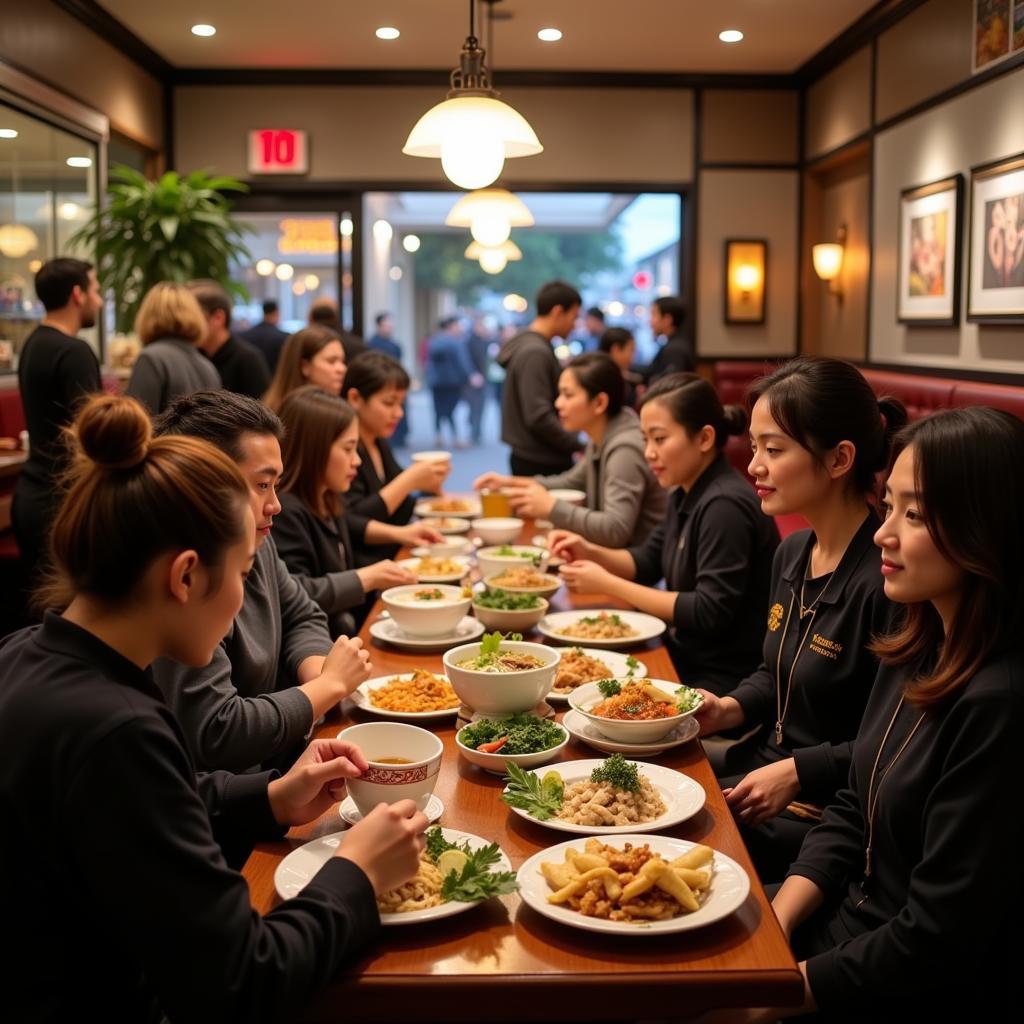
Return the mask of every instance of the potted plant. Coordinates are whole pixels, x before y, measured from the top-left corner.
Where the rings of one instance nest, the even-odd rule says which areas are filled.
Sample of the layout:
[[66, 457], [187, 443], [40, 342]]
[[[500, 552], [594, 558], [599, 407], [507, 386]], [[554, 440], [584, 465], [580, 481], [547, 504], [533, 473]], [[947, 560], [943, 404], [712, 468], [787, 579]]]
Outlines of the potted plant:
[[242, 240], [248, 228], [230, 216], [231, 204], [224, 193], [248, 191], [246, 185], [233, 177], [213, 176], [202, 170], [183, 175], [171, 170], [152, 182], [130, 167], [119, 165], [111, 170], [106, 202], [68, 244], [88, 246], [96, 254], [97, 274], [102, 287], [113, 291], [117, 332], [131, 332], [139, 305], [149, 288], [160, 281], [187, 281], [197, 278], [213, 278], [239, 297], [249, 297], [245, 288], [229, 279], [230, 262], [252, 259]]

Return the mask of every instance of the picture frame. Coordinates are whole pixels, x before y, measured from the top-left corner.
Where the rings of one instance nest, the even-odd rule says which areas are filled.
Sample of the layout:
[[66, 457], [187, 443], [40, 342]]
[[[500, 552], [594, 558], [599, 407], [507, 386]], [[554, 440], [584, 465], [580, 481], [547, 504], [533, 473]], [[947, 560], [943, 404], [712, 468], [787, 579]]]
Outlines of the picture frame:
[[724, 323], [731, 325], [764, 325], [766, 318], [767, 259], [768, 243], [766, 239], [726, 239], [724, 243], [724, 302], [723, 313]]
[[939, 326], [953, 326], [959, 323], [961, 286], [962, 216], [964, 176], [958, 173], [942, 179], [901, 191], [898, 224], [897, 303], [897, 323]]
[[1009, 324], [1024, 324], [1024, 152], [971, 168], [970, 229], [967, 320], [974, 323]]
[[[973, 5], [971, 52], [972, 52], [972, 75], [1008, 58], [1012, 51], [1011, 43], [1015, 10], [1014, 0], [974, 0]], [[1016, 6], [1021, 6], [1020, 0], [1017, 0]]]

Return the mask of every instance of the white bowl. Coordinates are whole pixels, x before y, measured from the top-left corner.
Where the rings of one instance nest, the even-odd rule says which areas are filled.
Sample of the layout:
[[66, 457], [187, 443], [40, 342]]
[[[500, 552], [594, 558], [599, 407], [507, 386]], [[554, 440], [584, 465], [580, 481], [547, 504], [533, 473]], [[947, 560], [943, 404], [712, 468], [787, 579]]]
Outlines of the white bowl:
[[447, 541], [412, 548], [411, 555], [417, 557], [432, 557], [441, 558], [455, 556], [471, 555], [474, 549], [471, 542], [461, 537], [450, 537]]
[[[679, 713], [662, 719], [635, 721], [611, 719], [591, 714], [588, 709], [595, 706], [605, 699], [599, 690], [598, 682], [581, 685], [568, 696], [568, 703], [602, 734], [610, 739], [625, 743], [643, 743], [656, 742], [669, 734], [686, 718], [691, 716], [697, 709], [684, 713]], [[651, 684], [670, 695], [681, 685], [663, 680], [648, 679], [637, 681]], [[629, 680], [619, 680], [623, 687]]]
[[473, 601], [472, 612], [481, 623], [489, 630], [498, 630], [504, 633], [515, 632], [522, 633], [534, 627], [546, 613], [550, 603], [542, 597], [538, 597], [538, 606], [531, 609], [508, 610], [484, 607]]
[[477, 561], [481, 577], [485, 577], [498, 574], [508, 568], [521, 567], [533, 564], [534, 557], [541, 560], [547, 555], [546, 548], [527, 545], [508, 545], [514, 552], [527, 554], [531, 557], [520, 557], [520, 554], [510, 555], [502, 555], [496, 554], [504, 544], [480, 548], [477, 552]]
[[[420, 583], [390, 588], [382, 593], [381, 600], [398, 627], [410, 637], [438, 637], [451, 635], [460, 621], [467, 613], [471, 604], [471, 597], [464, 597], [462, 587], [449, 585]], [[422, 590], [439, 590], [444, 595], [442, 599], [434, 601], [411, 602], [402, 598]]]
[[523, 519], [512, 517], [505, 518], [495, 517], [475, 519], [471, 523], [471, 527], [486, 544], [493, 545], [511, 544], [519, 537], [524, 523]]
[[[399, 800], [412, 799], [420, 811], [425, 809], [436, 784], [444, 747], [436, 735], [422, 728], [396, 722], [375, 722], [351, 726], [338, 734], [341, 738], [358, 746], [370, 764], [369, 768], [359, 779], [346, 779], [346, 789], [364, 818], [380, 803], [393, 803]], [[402, 757], [409, 763], [397, 764], [379, 763], [378, 758]]]
[[586, 500], [586, 492], [576, 489], [552, 489], [547, 492], [555, 498], [576, 506], [582, 506]]
[[411, 453], [411, 461], [418, 462], [425, 461], [429, 462], [446, 461], [451, 461], [452, 457], [452, 452], [441, 450], [429, 450]]
[[541, 573], [545, 581], [543, 585], [537, 586], [512, 586], [499, 582], [494, 582], [503, 575], [504, 569], [502, 573], [492, 575], [484, 578], [484, 583], [488, 590], [500, 589], [512, 594], [532, 594], [547, 598], [554, 594], [563, 585], [563, 580], [558, 576], [547, 573]]
[[563, 726], [559, 726], [566, 735], [561, 743], [549, 749], [533, 753], [519, 754], [486, 753], [466, 746], [461, 742], [460, 735], [463, 729], [459, 730], [456, 735], [457, 750], [469, 762], [495, 774], [506, 774], [508, 763], [513, 763], [524, 769], [536, 768], [555, 761], [568, 742], [570, 737], [567, 730]]
[[476, 711], [490, 715], [512, 714], [521, 711], [531, 711], [551, 690], [561, 655], [558, 649], [539, 644], [520, 641], [501, 641], [500, 650], [521, 652], [535, 656], [543, 662], [541, 666], [514, 672], [489, 672], [460, 667], [460, 663], [478, 657], [481, 649], [481, 642], [458, 646], [446, 652], [442, 660], [448, 679], [463, 702]]

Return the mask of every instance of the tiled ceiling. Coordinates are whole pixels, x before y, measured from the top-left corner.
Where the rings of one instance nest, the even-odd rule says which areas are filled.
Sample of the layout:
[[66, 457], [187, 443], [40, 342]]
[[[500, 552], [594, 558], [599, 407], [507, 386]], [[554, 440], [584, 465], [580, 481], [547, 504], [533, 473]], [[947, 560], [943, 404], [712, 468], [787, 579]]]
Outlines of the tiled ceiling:
[[[492, 62], [500, 80], [500, 69], [629, 72], [792, 73], [878, 3], [874, 0], [500, 0], [494, 4]], [[454, 67], [468, 27], [469, 0], [177, 0], [168, 4], [136, 0], [100, 0], [104, 8], [171, 64], [184, 68], [436, 69]], [[400, 29], [401, 37], [389, 43], [375, 38], [375, 29], [385, 25]], [[746, 37], [732, 46], [718, 41], [719, 31], [739, 28]], [[536, 35], [541, 28], [558, 28], [564, 35], [560, 42], [542, 43]], [[189, 31], [195, 23], [214, 24], [217, 34], [201, 39]], [[487, 45], [486, 3], [479, 4], [484, 24], [477, 34]]]

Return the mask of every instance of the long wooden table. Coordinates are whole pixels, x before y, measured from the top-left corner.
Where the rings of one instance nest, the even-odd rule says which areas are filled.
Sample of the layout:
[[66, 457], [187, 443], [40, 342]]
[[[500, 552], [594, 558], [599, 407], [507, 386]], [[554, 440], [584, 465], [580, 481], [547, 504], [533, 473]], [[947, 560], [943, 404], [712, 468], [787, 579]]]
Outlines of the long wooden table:
[[[741, 863], [751, 877], [751, 894], [739, 912], [704, 929], [662, 936], [607, 936], [562, 926], [537, 914], [515, 894], [495, 899], [458, 916], [422, 925], [387, 929], [379, 945], [346, 969], [304, 1015], [309, 1021], [399, 1021], [620, 1020], [684, 1018], [712, 1007], [798, 1005], [803, 991], [801, 976], [762, 889], [699, 742], [693, 741], [651, 759], [688, 775], [705, 787], [706, 807], [691, 820], [660, 834], [706, 843]], [[454, 717], [428, 722], [446, 747], [435, 792], [446, 806], [440, 823], [497, 841], [516, 868], [536, 852], [571, 837], [522, 820], [498, 800], [504, 782], [465, 761], [456, 751]], [[280, 902], [273, 885], [273, 872], [284, 856], [306, 841], [347, 827], [335, 807], [314, 823], [291, 830], [285, 841], [259, 844], [244, 868], [254, 908], [264, 913]], [[380, 611], [379, 601], [360, 634], [372, 652], [373, 675], [407, 672], [419, 667], [441, 672], [441, 654], [407, 653], [370, 639], [368, 627]], [[677, 680], [665, 646], [652, 642], [630, 651], [646, 664], [651, 678]], [[317, 736], [332, 736], [347, 725], [373, 718], [347, 702], [317, 730]], [[552, 610], [616, 605], [601, 595], [570, 595], [564, 587], [552, 600]], [[606, 756], [572, 739], [560, 758], [566, 760]]]

